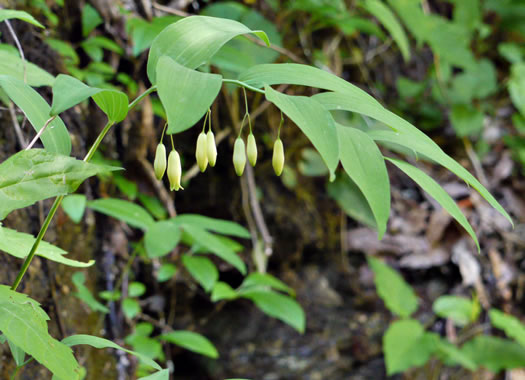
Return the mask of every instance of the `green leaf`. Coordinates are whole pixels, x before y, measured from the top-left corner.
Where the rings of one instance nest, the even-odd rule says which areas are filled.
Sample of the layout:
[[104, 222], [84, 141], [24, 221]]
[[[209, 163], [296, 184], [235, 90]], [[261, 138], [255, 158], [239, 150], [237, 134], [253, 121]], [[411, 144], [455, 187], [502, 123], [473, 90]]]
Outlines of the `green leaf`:
[[434, 333], [428, 333], [428, 331], [425, 335], [429, 336], [434, 336], [436, 345], [436, 354], [441, 360], [447, 364], [452, 363], [456, 363], [472, 371], [475, 371], [477, 366], [474, 362], [459, 349], [456, 346], [442, 338], [438, 335]]
[[95, 8], [88, 4], [86, 4], [82, 10], [82, 36], [85, 37], [94, 29], [99, 25], [103, 23], [103, 20]]
[[178, 16], [164, 16], [162, 17], [154, 17], [151, 23], [139, 18], [128, 18], [126, 22], [126, 27], [133, 43], [133, 55], [137, 56], [150, 47], [155, 38], [164, 28], [180, 19]]
[[368, 202], [359, 188], [351, 179], [347, 174], [344, 172], [337, 176], [336, 180], [327, 184], [327, 191], [330, 196], [335, 199], [341, 209], [350, 217], [372, 228], [377, 229], [377, 228], [374, 216]]
[[387, 136], [398, 143], [431, 158], [454, 173], [478, 191], [492, 206], [512, 223], [510, 216], [480, 182], [462, 166], [442, 151], [440, 147], [427, 136], [407, 121], [387, 110], [371, 96], [357, 87], [332, 74], [310, 66], [295, 64], [266, 64], [255, 66], [248, 70], [238, 78], [242, 81], [257, 88], [282, 83], [309, 86], [334, 91], [334, 93], [322, 93], [312, 97], [325, 106], [328, 110], [344, 110], [362, 114], [384, 123], [395, 131], [381, 137]]
[[418, 309], [418, 300], [413, 290], [404, 280], [400, 274], [379, 260], [369, 256], [367, 258], [370, 267], [374, 273], [374, 281], [379, 295], [382, 299], [389, 310], [396, 315], [407, 318]]
[[197, 333], [189, 331], [179, 330], [178, 331], [174, 331], [160, 335], [160, 339], [177, 345], [184, 348], [189, 350], [215, 359], [219, 357], [219, 355], [215, 347], [208, 339], [201, 335]]
[[143, 283], [139, 282], [133, 282], [129, 284], [128, 293], [129, 297], [139, 297], [143, 295], [146, 291], [146, 287]]
[[212, 290], [211, 298], [212, 302], [216, 302], [222, 300], [229, 300], [236, 299], [238, 296], [234, 289], [228, 284], [227, 283], [218, 281], [219, 282], [216, 282]]
[[455, 202], [437, 182], [421, 170], [405, 162], [395, 159], [386, 158], [388, 161], [396, 165], [401, 170], [411, 178], [444, 208], [469, 234], [476, 244], [479, 253], [480, 249], [478, 240], [474, 231], [468, 221]]
[[125, 119], [127, 115], [128, 111], [128, 99], [127, 95], [120, 91], [116, 90], [104, 90], [93, 95], [93, 99], [100, 109], [107, 115], [108, 119], [112, 122], [117, 123]]
[[[36, 239], [31, 234], [23, 233], [4, 227], [0, 227], [0, 250], [18, 258], [23, 259], [28, 255]], [[68, 252], [42, 240], [35, 254], [52, 261], [73, 267], [88, 267], [94, 264], [95, 260], [91, 260], [87, 263], [81, 262], [64, 257]]]
[[[50, 107], [46, 101], [33, 89], [22, 81], [13, 77], [2, 75], [0, 77], [0, 85], [10, 98], [24, 113], [34, 128], [38, 132], [44, 126], [49, 117]], [[40, 138], [46, 150], [52, 153], [59, 153], [68, 156], [71, 152], [71, 139], [64, 123], [58, 117], [49, 124], [43, 133]]]
[[138, 380], [169, 380], [169, 376], [170, 374], [169, 369], [166, 369], [159, 371], [152, 374], [148, 376], [139, 378]]
[[133, 227], [146, 230], [153, 226], [155, 222], [149, 213], [139, 205], [128, 201], [112, 198], [105, 198], [103, 199], [99, 199], [87, 202], [87, 207], [104, 214], [113, 217], [126, 223]]
[[219, 273], [216, 267], [212, 261], [205, 257], [191, 256], [186, 254], [182, 256], [182, 262], [185, 267], [195, 280], [201, 284], [204, 289], [208, 292], [212, 290], [219, 277]]
[[167, 212], [163, 205], [158, 198], [151, 196], [138, 192], [137, 196], [139, 200], [146, 209], [157, 219], [166, 219], [167, 215]]
[[243, 238], [250, 238], [251, 236], [249, 231], [245, 228], [237, 223], [231, 221], [213, 218], [202, 215], [194, 214], [181, 214], [176, 217], [176, 222], [188, 225], [193, 225], [212, 232]]
[[375, 105], [371, 103], [365, 104], [351, 98], [347, 95], [335, 93], [324, 93], [313, 96], [316, 99], [329, 109], [337, 109], [360, 113], [373, 118], [384, 123], [395, 130], [375, 130], [367, 133], [376, 141], [383, 141], [400, 145], [417, 152], [431, 159], [451, 171], [478, 191], [489, 203], [493, 207], [506, 218], [512, 225], [512, 220], [509, 215], [484, 186], [468, 171], [457, 162], [449, 156], [436, 144], [427, 136], [405, 120], [381, 107], [379, 104]]
[[[153, 84], [157, 83], [156, 73], [158, 60], [163, 56], [168, 56], [178, 63], [190, 69], [194, 69], [208, 62], [211, 58], [226, 42], [239, 35], [253, 33], [263, 40], [268, 45], [270, 44], [267, 35], [262, 31], [253, 31], [237, 21], [203, 16], [189, 16], [167, 27], [156, 37], [151, 46], [148, 59], [147, 71], [149, 79]], [[187, 43], [191, 40], [191, 44]]]
[[181, 226], [187, 234], [191, 236], [195, 243], [229, 263], [237, 269], [244, 275], [246, 272], [246, 266], [236, 253], [228, 246], [223, 243], [218, 237], [195, 225], [185, 224], [181, 224]]
[[523, 347], [525, 347], [525, 327], [523, 323], [518, 319], [512, 315], [506, 314], [496, 309], [491, 309], [489, 313], [491, 324], [495, 327], [500, 329], [504, 331], [506, 335], [514, 339]]
[[8, 341], [9, 348], [17, 366], [19, 367], [23, 365], [25, 361], [25, 352], [19, 347], [10, 341]]
[[390, 211], [390, 183], [383, 156], [375, 143], [366, 133], [354, 128], [337, 126], [337, 131], [339, 138], [339, 144], [340, 158], [344, 169], [348, 175], [361, 191], [367, 201], [374, 216], [378, 232], [378, 238], [381, 239], [385, 233]]
[[[156, 363], [156, 362], [145, 356], [136, 352], [126, 349], [120, 346], [113, 342], [103, 338], [87, 335], [80, 334], [70, 336], [62, 340], [63, 343], [69, 346], [88, 345], [98, 349], [111, 348], [122, 351], [137, 357], [145, 364], [159, 371], [163, 369]], [[64, 377], [65, 380], [69, 377]]]
[[462, 137], [476, 135], [482, 131], [483, 127], [484, 114], [480, 111], [471, 105], [463, 105], [459, 104], [453, 106], [450, 116], [451, 122], [454, 129], [458, 137]]
[[508, 85], [509, 93], [512, 101], [515, 106], [521, 114], [525, 116], [525, 63], [519, 63], [511, 66], [511, 76]]
[[265, 273], [252, 273], [246, 277], [241, 285], [241, 289], [247, 289], [251, 287], [267, 287], [287, 293], [292, 296], [295, 296], [295, 291], [290, 287], [280, 280], [273, 276], [269, 274]]
[[182, 233], [181, 228], [170, 221], [161, 221], [153, 224], [147, 231], [144, 237], [144, 241], [147, 255], [151, 258], [156, 258], [164, 256], [171, 252], [176, 247], [180, 240]]
[[335, 170], [339, 161], [339, 152], [338, 137], [334, 121], [329, 112], [324, 109], [321, 105], [312, 98], [301, 96], [291, 96], [283, 94], [274, 90], [266, 85], [265, 89], [266, 95], [266, 99], [274, 104], [289, 117], [302, 131], [310, 140], [322, 157], [330, 171], [330, 180], [335, 179]]
[[[0, 51], [0, 75], [9, 75], [21, 81], [24, 81], [24, 61], [18, 56], [6, 51]], [[28, 85], [36, 87], [43, 86], [51, 86], [56, 78], [36, 65], [26, 60], [25, 63], [25, 76]]]
[[398, 373], [400, 373], [410, 368], [422, 366], [428, 361], [436, 349], [436, 342], [434, 336], [426, 334], [422, 325], [416, 320], [409, 319], [405, 320], [398, 320], [391, 324], [383, 337], [383, 349], [385, 356], [385, 362], [388, 376]]
[[99, 173], [113, 170], [115, 168], [88, 163], [74, 158], [52, 153], [41, 149], [32, 149], [18, 152], [0, 164], [0, 221], [4, 218], [13, 210], [29, 206], [40, 200], [74, 192], [85, 179]]
[[181, 132], [193, 126], [207, 111], [217, 96], [222, 85], [222, 79], [221, 75], [204, 73], [189, 69], [179, 64], [167, 56], [162, 56], [158, 61], [157, 67], [158, 87], [158, 91], [159, 97], [167, 113], [168, 123], [167, 133], [172, 134]]
[[298, 170], [302, 175], [315, 177], [316, 176], [324, 176], [330, 173], [324, 162], [320, 154], [314, 149], [308, 148], [304, 148], [301, 153], [302, 158], [298, 165]]
[[158, 282], [164, 282], [170, 280], [175, 274], [177, 270], [176, 266], [170, 263], [164, 263], [166, 264], [162, 264], [158, 271], [156, 276]]
[[525, 348], [519, 344], [511, 341], [496, 337], [481, 335], [474, 338], [463, 345], [460, 352], [476, 363], [478, 368], [482, 367], [486, 368], [492, 372], [497, 373], [504, 369], [522, 368], [525, 367]]
[[48, 316], [41, 308], [37, 302], [20, 293], [13, 291], [8, 286], [0, 285], [0, 331], [6, 336], [8, 340], [33, 357], [58, 377], [64, 379], [79, 379], [79, 367], [70, 348], [58, 341], [54, 339], [49, 335], [47, 325]]
[[31, 15], [26, 12], [17, 10], [4, 9], [0, 9], [0, 22], [10, 19], [18, 19], [29, 23], [41, 28], [45, 27], [40, 23]]
[[479, 304], [469, 299], [463, 297], [451, 296], [446, 295], [438, 298], [433, 304], [433, 309], [434, 313], [443, 318], [451, 318], [458, 326], [464, 326], [476, 320], [480, 311]]
[[381, 1], [375, 0], [366, 0], [364, 4], [365, 8], [377, 18], [389, 32], [399, 48], [405, 61], [406, 62], [410, 60], [410, 51], [408, 39], [401, 25], [389, 7]]
[[299, 332], [304, 334], [305, 326], [305, 315], [303, 310], [299, 304], [292, 298], [269, 290], [264, 290], [258, 289], [254, 290], [250, 289], [246, 289], [239, 292], [239, 295], [245, 298], [252, 300], [256, 305], [256, 306], [269, 316], [276, 318], [291, 326]]
[[72, 281], [76, 288], [77, 288], [77, 292], [74, 293], [75, 296], [85, 303], [86, 303], [89, 308], [94, 311], [99, 311], [103, 313], [108, 313], [109, 309], [104, 305], [95, 299], [95, 298], [88, 288], [84, 285], [86, 280], [84, 273], [80, 272], [75, 272], [72, 277]]
[[53, 97], [52, 106], [50, 112], [51, 116], [57, 115], [66, 110], [78, 104], [86, 99], [103, 90], [85, 85], [84, 83], [73, 77], [63, 74], [59, 74], [55, 80], [52, 87], [53, 93]]
[[[74, 65], [78, 65], [80, 63], [80, 59], [77, 53], [70, 43], [64, 41], [59, 39], [47, 38], [46, 37], [45, 42], [62, 57], [65, 61]], [[52, 82], [48, 84], [48, 85], [52, 85]]]
[[73, 195], [69, 195], [64, 198], [61, 204], [64, 211], [70, 218], [73, 222], [78, 223], [81, 221], [85, 211], [87, 200], [85, 195], [81, 194], [75, 194]]
[[141, 308], [137, 300], [129, 298], [127, 298], [123, 300], [122, 305], [122, 309], [127, 318], [132, 319], [136, 316], [141, 312]]

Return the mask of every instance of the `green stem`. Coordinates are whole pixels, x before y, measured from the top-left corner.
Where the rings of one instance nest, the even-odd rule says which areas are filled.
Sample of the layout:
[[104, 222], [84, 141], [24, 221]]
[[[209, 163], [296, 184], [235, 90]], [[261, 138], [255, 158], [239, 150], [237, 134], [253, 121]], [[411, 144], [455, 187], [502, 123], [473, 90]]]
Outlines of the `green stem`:
[[241, 81], [232, 79], [224, 79], [223, 77], [222, 82], [225, 83], [229, 83], [236, 84], [240, 86], [248, 89], [252, 91], [260, 93], [265, 94], [265, 91], [255, 87], [249, 85]]
[[21, 269], [20, 270], [11, 288], [11, 290], [15, 291], [20, 283], [23, 277], [27, 271], [35, 255], [36, 251], [48, 228], [50, 223], [64, 196], [58, 196], [55, 200], [44, 222], [34, 243], [29, 254], [26, 258]]
[[[63, 195], [57, 197], [54, 202], [42, 226], [30, 251], [23, 264], [11, 288], [12, 290], [16, 290], [28, 269], [45, 234], [54, 216], [64, 197]], [[83, 161], [87, 162], [91, 159], [103, 139], [111, 127], [114, 123], [110, 121], [108, 122], [86, 155]]]
[[140, 95], [134, 100], [130, 103], [128, 107], [128, 111], [132, 109], [145, 97], [151, 93], [157, 90], [157, 86], [155, 85], [146, 90], [145, 92]]
[[[64, 197], [65, 196], [58, 196], [55, 200], [34, 242], [29, 254], [26, 258], [11, 288], [12, 290], [16, 290], [28, 269], [45, 234], [54, 216]], [[87, 162], [91, 159], [105, 136], [114, 124], [114, 121], [108, 121], [104, 128], [99, 135], [84, 158], [84, 161]], [[143, 99], [149, 94], [157, 89], [157, 86], [152, 86], [134, 100], [128, 107], [128, 111], [135, 107], [135, 105]]]

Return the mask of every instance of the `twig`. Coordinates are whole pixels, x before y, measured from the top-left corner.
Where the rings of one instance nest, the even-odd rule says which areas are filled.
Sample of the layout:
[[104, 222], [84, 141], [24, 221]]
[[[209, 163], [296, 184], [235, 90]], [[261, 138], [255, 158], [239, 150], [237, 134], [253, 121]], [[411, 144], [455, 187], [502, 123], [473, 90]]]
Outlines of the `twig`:
[[158, 2], [153, 2], [152, 4], [153, 8], [157, 9], [166, 13], [168, 13], [183, 17], [187, 17], [192, 15], [184, 11], [171, 8], [157, 3]]
[[23, 135], [20, 125], [16, 116], [16, 112], [14, 106], [12, 102], [9, 102], [9, 106], [8, 104], [10, 114], [13, 122], [14, 129], [21, 148], [26, 147], [27, 143]]
[[246, 175], [248, 187], [248, 191], [252, 212], [259, 232], [263, 240], [264, 246], [264, 252], [268, 257], [272, 255], [273, 251], [273, 239], [269, 232], [268, 228], [265, 222], [263, 214], [259, 203], [257, 199], [257, 195], [256, 186], [253, 168], [249, 165], [246, 165]]
[[170, 196], [168, 192], [161, 181], [158, 181], [155, 175], [154, 169], [150, 162], [147, 159], [143, 158], [139, 160], [139, 161], [148, 177], [149, 180], [153, 185], [160, 199], [166, 208], [170, 217], [172, 218], [176, 216], [176, 212], [175, 208], [173, 204], [173, 200]]
[[21, 45], [19, 40], [10, 23], [9, 20], [4, 20], [7, 26], [9, 31], [13, 38], [16, 46], [20, 54], [21, 58], [23, 62], [23, 75], [24, 83], [27, 83], [27, 66], [25, 57], [24, 52]]
[[467, 154], [472, 164], [477, 176], [485, 187], [489, 187], [489, 183], [485, 174], [481, 163], [475, 151], [474, 150], [470, 141], [467, 137], [463, 137], [463, 141], [465, 148]]
[[38, 132], [37, 134], [25, 149], [26, 150], [27, 150], [31, 149], [45, 131], [47, 127], [56, 117], [57, 116], [53, 116], [47, 120], [44, 125]]

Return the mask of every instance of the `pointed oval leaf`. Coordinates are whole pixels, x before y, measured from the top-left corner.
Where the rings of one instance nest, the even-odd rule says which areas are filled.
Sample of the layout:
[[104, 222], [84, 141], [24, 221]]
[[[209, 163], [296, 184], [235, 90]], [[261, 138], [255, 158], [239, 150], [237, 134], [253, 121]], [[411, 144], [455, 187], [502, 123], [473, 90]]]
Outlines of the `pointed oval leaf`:
[[491, 309], [489, 313], [490, 317], [491, 324], [495, 327], [500, 329], [504, 331], [506, 335], [516, 340], [521, 346], [525, 348], [525, 325], [517, 318], [511, 315], [502, 312], [496, 309]]
[[[23, 259], [28, 255], [36, 239], [33, 235], [23, 233], [10, 229], [4, 227], [0, 227], [0, 250], [1, 250], [13, 256]], [[87, 263], [74, 260], [64, 257], [67, 253], [67, 252], [58, 247], [44, 241], [41, 241], [36, 252], [36, 255], [59, 263], [73, 267], [88, 267], [94, 264], [95, 260], [91, 260]]]
[[418, 307], [418, 300], [413, 290], [405, 281], [400, 274], [386, 264], [375, 258], [368, 256], [367, 259], [370, 267], [374, 273], [374, 280], [378, 294], [391, 312], [400, 316], [406, 318], [416, 311]]
[[117, 123], [125, 119], [127, 115], [128, 111], [128, 99], [127, 95], [120, 91], [114, 90], [103, 90], [94, 95], [93, 94], [93, 99], [100, 109], [107, 115], [108, 119], [112, 122]]
[[[87, 335], [79, 334], [70, 336], [62, 340], [62, 344], [63, 343], [68, 346], [87, 345], [91, 346], [98, 349], [111, 348], [122, 351], [137, 357], [144, 363], [149, 366], [157, 370], [163, 370], [156, 362], [149, 358], [137, 352], [132, 351], [124, 348], [109, 340], [103, 338]], [[63, 378], [66, 379], [67, 377]]]
[[40, 23], [31, 15], [24, 11], [16, 10], [4, 9], [0, 9], [0, 22], [10, 19], [18, 19], [29, 23], [41, 28], [45, 27]]
[[387, 372], [388, 376], [402, 372], [410, 368], [421, 366], [426, 363], [437, 348], [437, 337], [432, 335], [426, 334], [422, 325], [416, 320], [409, 319], [397, 321], [391, 324], [383, 337], [383, 347]]
[[182, 255], [182, 262], [185, 267], [195, 280], [201, 284], [204, 289], [208, 292], [212, 290], [219, 277], [219, 273], [217, 268], [213, 262], [207, 258], [198, 256]]
[[462, 353], [476, 364], [478, 368], [482, 367], [486, 368], [492, 372], [497, 373], [504, 369], [522, 368], [525, 367], [525, 348], [516, 342], [493, 336], [479, 335], [465, 343], [461, 349]]
[[0, 221], [13, 210], [31, 205], [38, 201], [60, 195], [64, 195], [74, 192], [85, 179], [100, 173], [115, 170], [116, 168], [88, 163], [71, 157], [51, 153], [41, 149], [32, 149], [18, 152], [0, 164]]
[[250, 238], [251, 236], [249, 231], [245, 228], [237, 223], [231, 221], [208, 217], [203, 215], [195, 214], [181, 214], [176, 217], [177, 223], [181, 223], [189, 225], [195, 225], [205, 229], [216, 233], [244, 238]]
[[61, 205], [64, 211], [70, 218], [73, 222], [78, 223], [81, 221], [84, 214], [87, 201], [86, 196], [82, 194], [76, 194], [70, 195], [65, 197], [62, 202]]
[[263, 40], [268, 45], [270, 45], [268, 38], [263, 31], [253, 31], [237, 21], [219, 18], [203, 16], [189, 16], [167, 27], [156, 37], [151, 46], [148, 59], [147, 71], [149, 79], [153, 84], [157, 83], [156, 70], [158, 60], [163, 56], [167, 56], [182, 65], [190, 69], [194, 69], [209, 61], [212, 56], [227, 42], [238, 35], [253, 33]]
[[343, 93], [328, 92], [320, 94], [314, 96], [314, 98], [330, 110], [346, 110], [352, 112], [356, 112], [368, 116], [381, 122], [393, 129], [393, 131], [375, 131], [368, 133], [374, 140], [394, 142], [422, 154], [443, 166], [458, 176], [478, 191], [482, 197], [512, 224], [512, 220], [509, 215], [487, 189], [468, 171], [456, 161], [449, 156], [430, 138], [407, 121], [387, 110], [374, 100], [373, 102], [353, 97], [349, 94]]
[[143, 208], [135, 203], [119, 199], [111, 198], [106, 198], [102, 199], [98, 199], [87, 203], [87, 207], [104, 214], [113, 217], [126, 223], [134, 227], [146, 230], [154, 225], [154, 221], [150, 214]]
[[390, 162], [394, 164], [407, 175], [411, 178], [444, 208], [468, 233], [475, 242], [479, 253], [480, 249], [478, 240], [475, 233], [470, 224], [455, 202], [437, 182], [421, 170], [405, 162], [396, 159], [386, 158]]
[[157, 67], [158, 87], [158, 94], [167, 114], [168, 122], [167, 134], [172, 134], [181, 132], [193, 126], [207, 111], [219, 93], [222, 83], [222, 79], [221, 75], [204, 73], [189, 69], [179, 64], [167, 56], [163, 56], [158, 61]]
[[28, 85], [36, 87], [43, 86], [51, 86], [56, 78], [46, 71], [34, 64], [26, 60], [25, 62], [18, 56], [6, 51], [0, 51], [0, 75], [8, 75], [16, 78], [22, 81], [24, 80], [24, 69], [25, 71], [25, 77]]
[[320, 154], [330, 171], [330, 178], [335, 179], [334, 173], [339, 161], [339, 147], [337, 133], [334, 121], [330, 113], [312, 98], [301, 96], [291, 96], [278, 92], [267, 86], [265, 87], [266, 99], [274, 104], [296, 124], [309, 139]]
[[354, 128], [338, 126], [337, 130], [339, 141], [340, 158], [344, 169], [348, 175], [361, 191], [367, 201], [374, 216], [378, 233], [378, 238], [381, 239], [385, 232], [390, 212], [390, 183], [383, 156], [374, 141], [366, 134]]
[[365, 0], [364, 7], [378, 19], [388, 31], [398, 46], [402, 54], [405, 61], [406, 62], [410, 60], [410, 51], [408, 39], [404, 30], [392, 11], [386, 4], [378, 0]]
[[144, 237], [144, 241], [147, 255], [151, 258], [158, 258], [166, 255], [172, 251], [176, 247], [180, 240], [182, 233], [181, 228], [169, 221], [160, 221], [152, 225], [147, 231]]
[[[231, 247], [227, 245], [218, 237], [195, 225], [187, 224], [180, 224], [186, 233], [191, 236], [195, 243], [202, 247], [207, 251], [216, 255], [232, 265], [244, 275], [246, 272], [246, 266], [242, 260]], [[177, 217], [172, 221], [176, 222]]]
[[288, 296], [268, 290], [256, 289], [258, 290], [246, 290], [239, 292], [239, 295], [243, 297], [251, 300], [265, 313], [286, 323], [294, 328], [300, 333], [304, 333], [306, 320], [304, 312], [300, 305], [295, 300]]
[[[13, 77], [2, 75], [0, 77], [0, 85], [9, 97], [24, 113], [34, 128], [37, 132], [43, 127], [49, 118], [50, 110], [51, 109], [47, 102], [33, 89], [22, 81]], [[58, 117], [49, 124], [40, 138], [46, 150], [52, 153], [59, 153], [68, 156], [71, 152], [71, 140], [68, 132], [62, 120]]]
[[205, 337], [200, 334], [193, 332], [189, 331], [179, 330], [160, 335], [160, 339], [177, 345], [184, 348], [189, 350], [215, 359], [219, 357], [219, 355], [216, 349], [212, 343]]
[[169, 380], [169, 376], [170, 374], [169, 369], [163, 369], [165, 370], [158, 371], [148, 376], [139, 378], [138, 380]]
[[70, 348], [50, 336], [48, 332], [47, 321], [49, 318], [37, 302], [20, 293], [13, 291], [8, 287], [4, 285], [0, 285], [0, 330], [7, 338], [11, 342], [33, 357], [40, 363], [50, 370], [53, 374], [62, 379], [80, 379], [79, 366]]
[[445, 295], [438, 298], [433, 304], [432, 308], [435, 314], [443, 318], [450, 318], [456, 324], [462, 327], [476, 320], [480, 311], [479, 304], [467, 298], [449, 295]]
[[78, 104], [88, 98], [101, 91], [101, 89], [90, 87], [77, 79], [68, 75], [60, 74], [55, 80], [52, 87], [53, 95], [53, 99], [50, 114], [52, 116], [57, 115], [66, 110]]

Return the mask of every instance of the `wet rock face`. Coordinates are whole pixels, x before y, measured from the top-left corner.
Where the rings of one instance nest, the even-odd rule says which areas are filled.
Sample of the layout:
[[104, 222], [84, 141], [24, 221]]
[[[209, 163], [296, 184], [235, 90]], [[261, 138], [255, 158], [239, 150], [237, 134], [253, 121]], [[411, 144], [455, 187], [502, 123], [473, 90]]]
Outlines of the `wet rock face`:
[[[203, 333], [215, 343], [221, 355], [218, 361], [209, 361], [193, 354], [183, 354], [175, 357], [175, 367], [181, 371], [178, 378], [205, 379], [244, 378], [270, 380], [293, 379], [317, 380], [332, 379], [385, 379], [384, 364], [381, 358], [381, 339], [388, 322], [384, 313], [366, 313], [363, 309], [354, 307], [355, 297], [348, 274], [342, 273], [332, 266], [321, 271], [313, 266], [306, 266], [297, 273], [282, 273], [281, 278], [289, 277], [288, 281], [297, 291], [297, 300], [305, 309], [307, 321], [306, 332], [302, 335], [280, 321], [267, 317], [250, 302], [242, 300], [227, 304], [224, 308], [208, 321], [203, 328]], [[195, 374], [195, 368], [200, 368], [203, 373]]]

